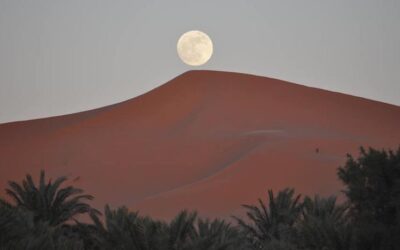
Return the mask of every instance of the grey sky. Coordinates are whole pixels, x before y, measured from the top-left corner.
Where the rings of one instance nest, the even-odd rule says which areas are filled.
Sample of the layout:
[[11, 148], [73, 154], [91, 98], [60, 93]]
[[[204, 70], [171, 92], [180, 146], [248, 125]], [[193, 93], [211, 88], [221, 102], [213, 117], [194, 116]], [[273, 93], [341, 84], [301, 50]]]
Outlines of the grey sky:
[[338, 0], [330, 1], [312, 0], [274, 1], [260, 0], [160, 1], [75, 0], [61, 1], [52, 0], [40, 1], [0, 0], [0, 123], [77, 112], [116, 103], [139, 95], [192, 68], [183, 64], [176, 54], [176, 42], [181, 34], [192, 29], [202, 30], [212, 38], [214, 45], [214, 55], [206, 65], [195, 68], [242, 72], [278, 78], [306, 85], [355, 95], [400, 105], [400, 0]]

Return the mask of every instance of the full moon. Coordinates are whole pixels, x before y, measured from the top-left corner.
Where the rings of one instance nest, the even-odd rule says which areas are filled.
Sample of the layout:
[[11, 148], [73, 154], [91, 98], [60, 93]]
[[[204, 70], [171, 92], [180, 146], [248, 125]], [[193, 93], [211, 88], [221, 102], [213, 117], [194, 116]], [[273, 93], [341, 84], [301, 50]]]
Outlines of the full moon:
[[177, 51], [180, 58], [183, 62], [189, 65], [194, 66], [199, 66], [205, 64], [211, 57], [213, 53], [213, 44], [209, 36], [203, 32], [195, 30], [193, 31], [189, 31], [183, 34], [179, 39], [177, 45]]

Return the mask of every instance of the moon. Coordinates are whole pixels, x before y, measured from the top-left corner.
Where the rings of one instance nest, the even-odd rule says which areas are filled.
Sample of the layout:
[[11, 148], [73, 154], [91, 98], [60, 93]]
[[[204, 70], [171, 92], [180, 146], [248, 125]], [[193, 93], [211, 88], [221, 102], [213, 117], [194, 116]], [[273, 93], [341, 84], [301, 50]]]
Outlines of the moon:
[[213, 45], [212, 41], [209, 36], [205, 33], [201, 31], [196, 30], [192, 30], [185, 33], [180, 37], [177, 43], [177, 51], [178, 55], [182, 61], [188, 65], [193, 66], [199, 66], [205, 64], [211, 57], [213, 53]]

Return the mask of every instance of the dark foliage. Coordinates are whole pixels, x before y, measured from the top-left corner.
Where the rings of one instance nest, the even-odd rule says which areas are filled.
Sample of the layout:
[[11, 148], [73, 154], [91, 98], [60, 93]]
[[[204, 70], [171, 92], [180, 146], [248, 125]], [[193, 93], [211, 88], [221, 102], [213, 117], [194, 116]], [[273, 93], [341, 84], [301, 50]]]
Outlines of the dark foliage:
[[300, 202], [300, 195], [295, 196], [294, 189], [286, 189], [282, 191], [281, 190], [275, 198], [272, 190], [268, 190], [268, 205], [265, 205], [263, 201], [259, 198], [259, 206], [249, 205], [243, 205], [247, 210], [247, 219], [251, 222], [235, 217], [238, 223], [243, 229], [249, 240], [255, 248], [262, 246], [265, 242], [278, 241], [282, 241], [289, 242], [295, 238], [296, 231], [294, 225], [299, 218], [302, 210], [302, 205]]
[[71, 186], [60, 188], [63, 182], [67, 180], [66, 176], [58, 178], [53, 183], [50, 179], [46, 185], [45, 172], [41, 170], [39, 184], [40, 185], [36, 186], [30, 174], [27, 174], [21, 185], [13, 181], [9, 181], [9, 188], [6, 189], [6, 193], [12, 198], [15, 204], [14, 206], [32, 212], [34, 222], [43, 221], [47, 222], [50, 226], [56, 226], [74, 218], [78, 214], [92, 213], [96, 211], [83, 201], [86, 200], [92, 200], [94, 196], [83, 194], [83, 190], [75, 188]]
[[371, 148], [367, 150], [361, 147], [360, 156], [356, 159], [349, 155], [345, 166], [339, 168], [338, 173], [339, 177], [345, 185], [344, 192], [350, 204], [350, 211], [357, 237], [357, 244], [359, 249], [399, 249], [400, 243], [400, 148], [396, 151], [377, 150]]
[[50, 180], [46, 183], [44, 171], [41, 171], [38, 185], [35, 184], [30, 174], [22, 181], [22, 185], [12, 181], [9, 182], [9, 188], [6, 189], [6, 193], [14, 203], [9, 203], [2, 199], [0, 201], [0, 246], [6, 249], [88, 249], [85, 245], [88, 239], [82, 238], [85, 234], [77, 232], [87, 231], [89, 227], [76, 221], [75, 216], [81, 214], [86, 214], [90, 213], [94, 214], [99, 213], [82, 200], [93, 200], [93, 196], [85, 195], [81, 189], [77, 189], [71, 186], [61, 187], [62, 183], [68, 179], [64, 177], [60, 177], [53, 182]]
[[[366, 150], [362, 148], [359, 158], [355, 159], [349, 155], [345, 166], [339, 168], [338, 175], [345, 185], [344, 193], [348, 201], [338, 204], [335, 196], [325, 198], [318, 196], [301, 198], [293, 189], [284, 189], [276, 194], [269, 189], [266, 203], [259, 199], [258, 205], [244, 205], [247, 214], [242, 218], [234, 217], [237, 223], [233, 225], [223, 220], [216, 219], [212, 220], [198, 218], [197, 213], [183, 210], [168, 223], [143, 216], [124, 207], [113, 209], [107, 205], [104, 210], [104, 217], [84, 201], [92, 200], [92, 196], [83, 194], [82, 190], [71, 186], [61, 187], [67, 178], [62, 177], [46, 183], [44, 172], [40, 174], [39, 184], [36, 186], [29, 174], [21, 183], [10, 182], [6, 193], [11, 197], [12, 203], [0, 198], [0, 249], [39, 249], [48, 250], [78, 249], [157, 250], [345, 250], [392, 250], [400, 248], [400, 147], [396, 152], [372, 149]], [[79, 222], [75, 216], [88, 213], [93, 222], [89, 224]]]
[[336, 197], [321, 198], [316, 196], [312, 199], [308, 197], [304, 198], [304, 206], [302, 218], [298, 225], [298, 237], [297, 241], [300, 246], [305, 249], [316, 250], [322, 249], [331, 250], [347, 250], [354, 249], [353, 239], [353, 234], [351, 226], [348, 222], [348, 208], [347, 204], [337, 205], [336, 202]]
[[97, 217], [93, 217], [97, 230], [97, 237], [103, 249], [161, 250], [200, 250], [204, 249], [217, 250], [230, 250], [235, 249], [244, 243], [238, 230], [222, 220], [206, 220], [198, 219], [196, 213], [190, 213], [186, 211], [181, 212], [169, 223], [154, 220], [148, 217], [143, 217], [134, 212], [130, 212], [124, 207], [113, 210], [106, 206], [105, 211], [105, 221], [104, 225]]

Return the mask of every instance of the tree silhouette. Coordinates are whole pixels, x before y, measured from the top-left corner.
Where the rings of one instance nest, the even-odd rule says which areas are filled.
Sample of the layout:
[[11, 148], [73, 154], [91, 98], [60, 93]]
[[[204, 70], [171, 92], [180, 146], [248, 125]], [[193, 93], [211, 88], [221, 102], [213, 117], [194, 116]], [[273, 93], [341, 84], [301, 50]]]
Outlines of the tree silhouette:
[[[200, 219], [195, 212], [181, 211], [169, 222], [160, 221], [129, 211], [125, 206], [113, 209], [106, 205], [103, 220], [99, 212], [86, 203], [94, 198], [73, 186], [62, 186], [67, 179], [63, 177], [57, 178], [54, 182], [49, 179], [46, 183], [45, 172], [41, 171], [39, 181], [36, 186], [29, 173], [21, 184], [11, 181], [5, 193], [11, 198], [11, 202], [0, 197], [0, 249], [43, 249], [47, 250], [86, 249], [106, 250], [117, 249], [148, 250], [326, 250], [397, 250], [400, 245], [400, 181], [400, 148], [396, 151], [390, 151], [361, 148], [360, 156], [356, 159], [349, 155], [346, 164], [338, 169], [338, 176], [345, 186], [344, 193], [347, 200], [339, 205], [335, 196], [323, 198], [317, 195], [300, 200], [300, 195], [296, 195], [294, 189], [284, 189], [276, 195], [269, 189], [266, 202], [260, 199], [257, 205], [243, 205], [246, 211], [246, 216], [242, 218], [233, 217], [238, 225], [232, 225], [221, 219]], [[92, 219], [90, 224], [79, 222], [77, 215], [89, 214]]]
[[367, 150], [360, 148], [360, 156], [356, 160], [349, 154], [346, 164], [338, 169], [338, 175], [341, 181], [345, 184], [345, 188], [344, 192], [350, 203], [350, 210], [358, 236], [357, 235], [359, 248], [368, 249], [397, 249], [400, 244], [400, 210], [400, 146], [397, 151], [378, 150], [370, 148]]
[[327, 198], [322, 198], [317, 195], [313, 198], [307, 197], [304, 200], [303, 214], [302, 219], [299, 223], [298, 228], [298, 241], [304, 248], [312, 250], [324, 249], [329, 250], [348, 250], [353, 249], [353, 235], [351, 226], [348, 222], [348, 218], [347, 214], [348, 208], [347, 204], [336, 205], [336, 197], [332, 196]]
[[263, 201], [259, 198], [259, 206], [249, 205], [243, 205], [247, 210], [247, 219], [251, 222], [246, 222], [245, 220], [235, 217], [238, 223], [243, 229], [250, 239], [251, 243], [257, 246], [262, 246], [266, 242], [285, 240], [288, 240], [294, 237], [295, 232], [294, 225], [299, 218], [302, 210], [302, 205], [300, 202], [300, 195], [295, 196], [294, 189], [286, 189], [279, 192], [276, 198], [272, 190], [268, 190], [268, 205], [265, 205]]
[[67, 181], [67, 177], [60, 177], [55, 180], [54, 183], [50, 180], [46, 184], [45, 173], [42, 169], [40, 176], [39, 185], [36, 186], [30, 174], [27, 174], [21, 185], [16, 182], [12, 181], [9, 182], [9, 188], [6, 189], [6, 193], [11, 197], [14, 202], [14, 206], [25, 209], [33, 213], [34, 218], [34, 222], [41, 221], [47, 221], [51, 226], [59, 225], [69, 220], [74, 219], [76, 215], [88, 213], [98, 213], [98, 211], [94, 209], [88, 204], [82, 201], [87, 200], [92, 200], [94, 196], [83, 194], [83, 190], [75, 188], [71, 186], [60, 188], [63, 182]]

